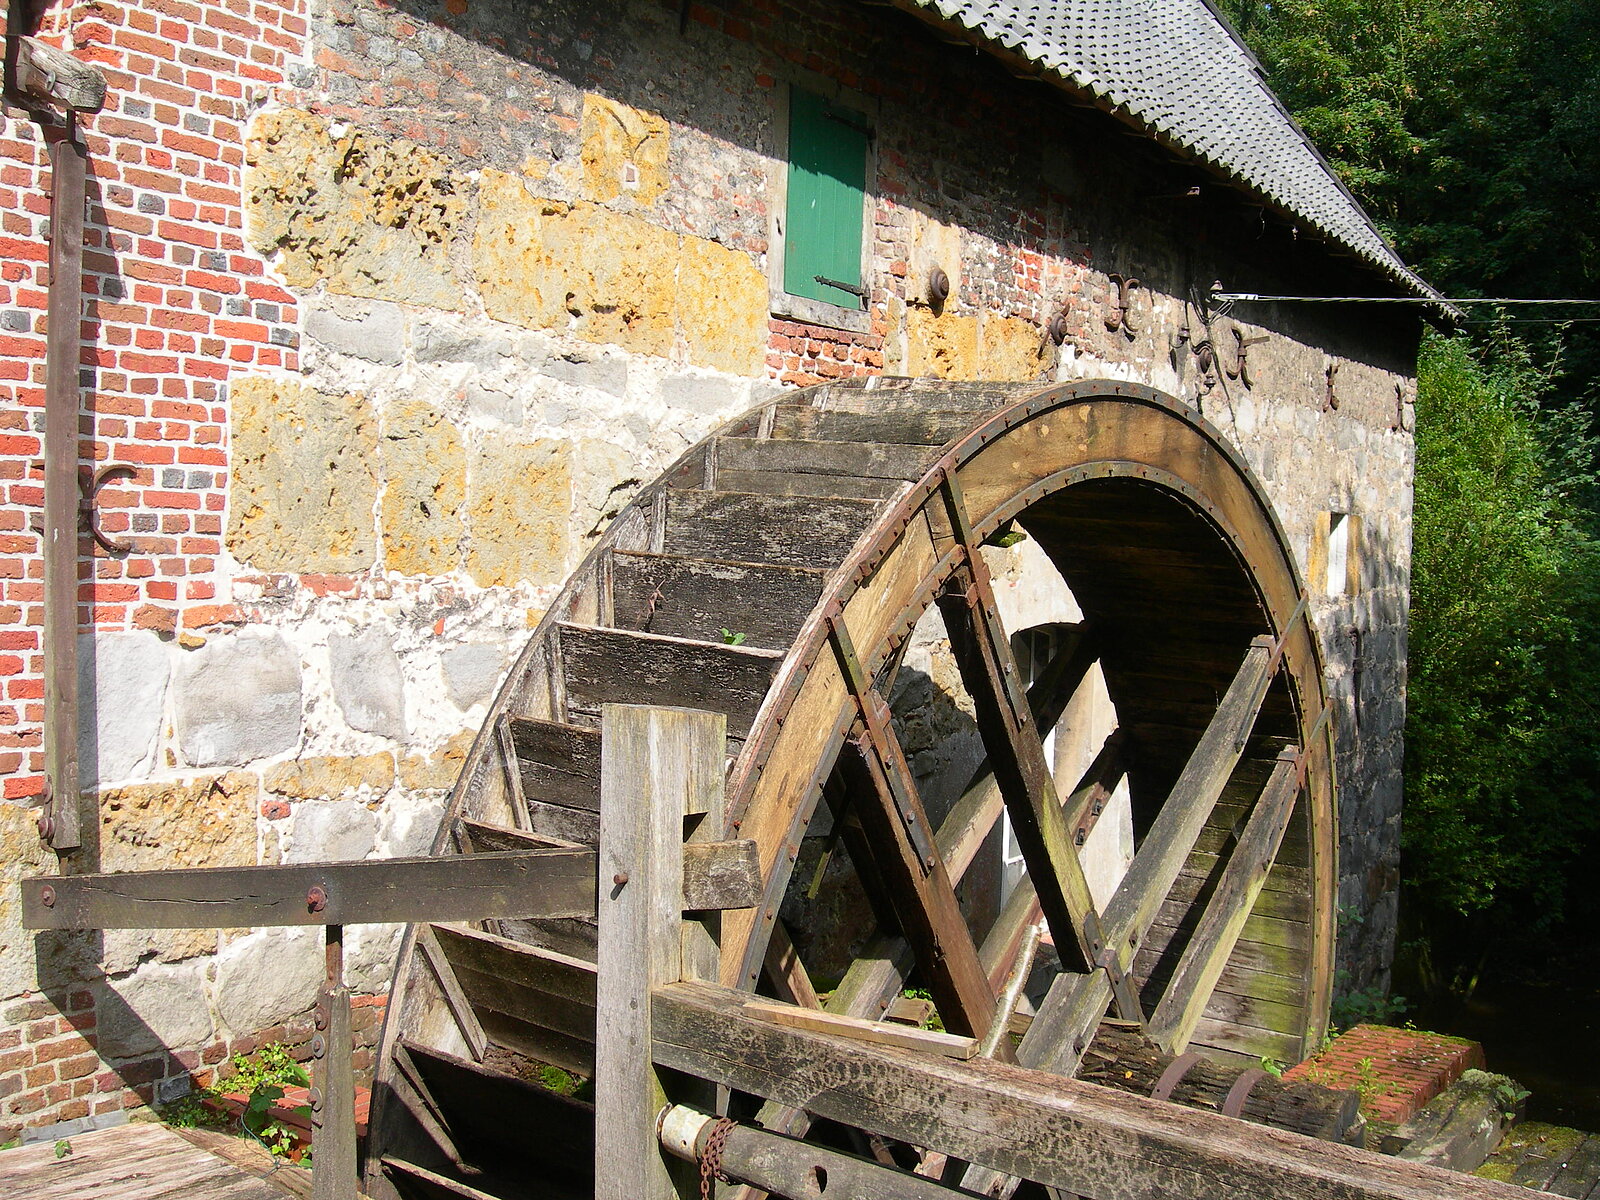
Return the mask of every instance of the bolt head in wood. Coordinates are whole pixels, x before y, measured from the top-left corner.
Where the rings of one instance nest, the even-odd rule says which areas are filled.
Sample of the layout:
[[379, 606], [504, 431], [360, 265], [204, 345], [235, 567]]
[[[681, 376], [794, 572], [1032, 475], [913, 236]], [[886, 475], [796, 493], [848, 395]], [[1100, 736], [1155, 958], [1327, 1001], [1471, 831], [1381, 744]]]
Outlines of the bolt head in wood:
[[620, 888], [626, 885], [629, 881], [629, 875], [625, 872], [618, 872], [613, 877], [613, 881], [614, 885]]
[[45, 885], [40, 892], [40, 903], [47, 908], [54, 907], [56, 900], [56, 894], [53, 887], [49, 885]]
[[308, 912], [319, 913], [325, 910], [327, 901], [327, 894], [324, 888], [319, 885], [308, 889], [306, 900]]

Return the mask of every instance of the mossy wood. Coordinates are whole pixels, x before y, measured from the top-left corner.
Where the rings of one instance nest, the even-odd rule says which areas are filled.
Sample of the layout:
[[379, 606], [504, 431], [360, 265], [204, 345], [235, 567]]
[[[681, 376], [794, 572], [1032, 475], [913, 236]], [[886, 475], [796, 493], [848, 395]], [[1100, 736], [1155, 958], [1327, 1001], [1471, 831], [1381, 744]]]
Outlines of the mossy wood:
[[[793, 392], [746, 415], [692, 450], [622, 511], [552, 606], [496, 699], [457, 785], [433, 851], [447, 857], [527, 845], [595, 844], [608, 820], [598, 767], [600, 709], [613, 703], [706, 709], [726, 717], [726, 813], [694, 826], [695, 840], [748, 839], [754, 847], [760, 896], [696, 927], [721, 945], [709, 974], [728, 990], [823, 1008], [846, 1023], [875, 1022], [910, 983], [929, 988], [950, 1031], [977, 1039], [1009, 1015], [996, 1003], [1038, 903], [1066, 965], [1013, 1053], [1024, 1064], [1071, 1076], [1113, 1003], [1124, 1017], [1161, 1013], [1161, 1037], [1239, 1066], [1265, 1055], [1293, 1062], [1318, 1045], [1326, 1027], [1333, 941], [1334, 790], [1321, 661], [1292, 554], [1255, 478], [1229, 445], [1186, 405], [1136, 384], [1096, 381], [1049, 387], [879, 379]], [[477, 921], [475, 928], [413, 928], [405, 939], [380, 1053], [364, 1185], [373, 1196], [520, 1195], [534, 1179], [551, 1194], [594, 1195], [588, 1111], [530, 1085], [554, 1062], [585, 1071], [595, 1052], [592, 917]], [[988, 756], [938, 829], [930, 829], [886, 699], [913, 626], [939, 603]], [[805, 967], [811, 929], [785, 927], [779, 916], [812, 822], [830, 821], [879, 928], [824, 1000]], [[1014, 527], [1042, 548], [1085, 613], [1023, 692], [977, 546]], [[1118, 894], [1098, 912], [1083, 883], [1075, 840], [1125, 777], [1140, 851]], [[1041, 745], [1098, 663], [1119, 727], [1081, 780], [1052, 780]], [[1004, 810], [1018, 830], [1028, 877], [994, 928], [969, 929], [956, 891]], [[814, 1116], [780, 1089], [743, 1097], [730, 1074], [735, 1111], [789, 1137], [807, 1137]], [[515, 1137], [554, 1112], [563, 1136]], [[714, 1053], [715, 1024], [696, 1055]]]

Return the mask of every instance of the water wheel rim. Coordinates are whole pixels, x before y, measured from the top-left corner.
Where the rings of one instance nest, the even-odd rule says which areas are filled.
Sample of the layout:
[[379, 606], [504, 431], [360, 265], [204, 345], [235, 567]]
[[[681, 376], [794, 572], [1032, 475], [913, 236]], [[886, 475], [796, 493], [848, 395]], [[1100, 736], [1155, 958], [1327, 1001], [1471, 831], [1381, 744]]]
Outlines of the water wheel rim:
[[[753, 990], [759, 981], [766, 943], [782, 899], [792, 849], [809, 823], [823, 780], [855, 715], [837, 684], [835, 704], [807, 704], [805, 692], [836, 672], [829, 649], [826, 613], [844, 611], [865, 670], [874, 673], [909, 631], [961, 558], [959, 548], [922, 555], [922, 570], [893, 561], [908, 544], [908, 531], [936, 505], [945, 473], [968, 479], [987, 464], [1026, 462], [1017, 472], [1001, 467], [988, 487], [964, 485], [980, 539], [1019, 517], [1032, 505], [1084, 482], [1121, 479], [1165, 491], [1200, 513], [1235, 550], [1262, 604], [1268, 634], [1286, 636], [1281, 659], [1292, 686], [1301, 743], [1314, 758], [1305, 787], [1310, 831], [1311, 948], [1300, 1043], [1314, 1048], [1323, 1034], [1332, 979], [1335, 810], [1332, 726], [1319, 720], [1326, 704], [1321, 653], [1309, 621], [1295, 621], [1306, 592], [1283, 528], [1253, 471], [1217, 429], [1181, 401], [1141, 384], [1083, 381], [1028, 393], [946, 447], [935, 467], [880, 513], [839, 568], [780, 669], [729, 780], [731, 832], [757, 840], [769, 889], [762, 909], [728, 914], [724, 917], [722, 983]], [[871, 584], [910, 574], [919, 580], [903, 603], [885, 606]], [[1030, 434], [1045, 447], [1028, 459], [1019, 458], [1016, 438]], [[817, 764], [800, 779], [793, 764]], [[832, 713], [822, 722], [811, 717], [816, 707]], [[1082, 428], [1063, 431], [1060, 422], [1078, 422]]]

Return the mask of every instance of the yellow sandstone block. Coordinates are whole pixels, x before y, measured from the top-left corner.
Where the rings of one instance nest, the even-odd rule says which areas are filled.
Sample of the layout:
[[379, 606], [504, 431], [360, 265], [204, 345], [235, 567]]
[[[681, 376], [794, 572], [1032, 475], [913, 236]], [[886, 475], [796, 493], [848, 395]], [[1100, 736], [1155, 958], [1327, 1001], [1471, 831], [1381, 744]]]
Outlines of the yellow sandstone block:
[[644, 112], [593, 93], [584, 96], [581, 132], [585, 196], [602, 204], [620, 200], [641, 208], [651, 207], [669, 185], [669, 124], [659, 115]]
[[226, 546], [237, 559], [256, 570], [291, 573], [350, 573], [370, 568], [375, 558], [373, 509], [377, 494], [378, 424], [365, 396], [328, 394], [289, 380], [253, 377], [236, 380], [231, 386], [232, 457], [231, 506]]

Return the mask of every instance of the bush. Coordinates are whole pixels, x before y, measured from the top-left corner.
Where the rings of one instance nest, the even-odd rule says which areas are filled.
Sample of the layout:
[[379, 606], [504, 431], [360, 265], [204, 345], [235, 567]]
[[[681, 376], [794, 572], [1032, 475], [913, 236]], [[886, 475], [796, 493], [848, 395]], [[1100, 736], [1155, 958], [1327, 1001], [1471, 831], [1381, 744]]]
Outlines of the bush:
[[1593, 494], [1596, 472], [1586, 416], [1569, 410], [1546, 414], [1538, 407], [1545, 383], [1517, 342], [1504, 341], [1490, 366], [1461, 339], [1432, 338], [1425, 344], [1419, 372], [1403, 874], [1407, 907], [1440, 958], [1458, 957], [1441, 940], [1487, 952], [1496, 934], [1547, 930], [1569, 913], [1577, 869], [1600, 829], [1596, 807], [1600, 760], [1592, 732], [1600, 688], [1600, 668], [1590, 648], [1600, 642], [1600, 549], [1583, 498]]

